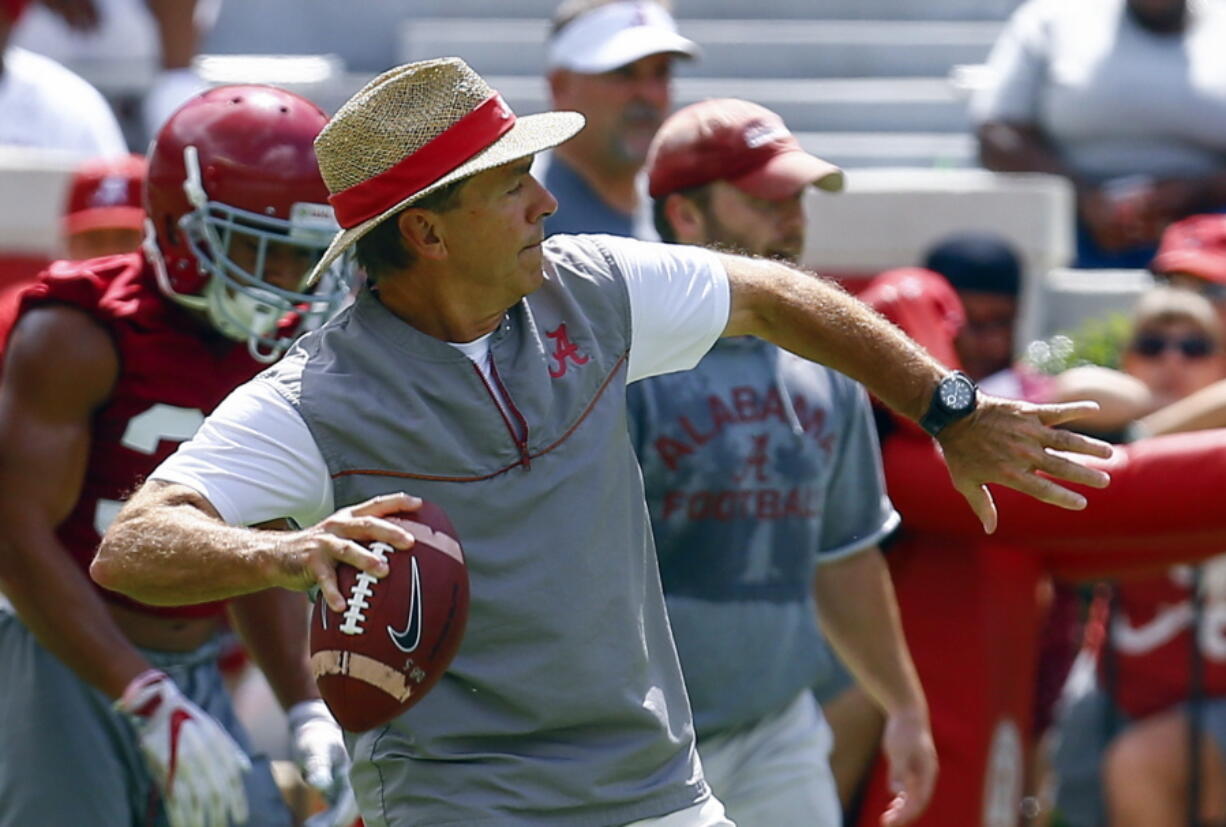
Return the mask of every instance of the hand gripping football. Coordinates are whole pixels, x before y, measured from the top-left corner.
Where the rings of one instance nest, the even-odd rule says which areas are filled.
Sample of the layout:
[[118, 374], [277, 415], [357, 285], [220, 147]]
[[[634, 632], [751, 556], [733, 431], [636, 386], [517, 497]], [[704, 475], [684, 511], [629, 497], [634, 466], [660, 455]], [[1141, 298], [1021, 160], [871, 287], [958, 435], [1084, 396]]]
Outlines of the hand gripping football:
[[332, 611], [321, 597], [316, 600], [310, 624], [311, 667], [321, 695], [340, 725], [348, 731], [363, 731], [385, 724], [420, 700], [443, 675], [458, 650], [464, 632], [469, 606], [469, 583], [462, 551], [451, 521], [439, 506], [426, 502], [416, 511], [385, 517], [408, 530], [417, 540], [408, 550], [396, 550], [384, 543], [372, 543], [369, 548], [389, 563], [389, 574], [381, 580], [344, 563], [337, 567], [338, 585], [348, 604], [342, 614]]

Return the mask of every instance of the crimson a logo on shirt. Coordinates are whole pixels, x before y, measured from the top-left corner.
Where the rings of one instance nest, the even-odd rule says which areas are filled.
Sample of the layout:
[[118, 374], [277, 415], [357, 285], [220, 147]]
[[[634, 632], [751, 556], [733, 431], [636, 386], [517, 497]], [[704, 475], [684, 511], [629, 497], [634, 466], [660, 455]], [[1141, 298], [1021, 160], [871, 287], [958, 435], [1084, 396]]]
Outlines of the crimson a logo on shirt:
[[751, 436], [752, 448], [751, 452], [744, 460], [740, 470], [733, 474], [733, 479], [739, 483], [750, 481], [763, 483], [768, 481], [767, 468], [769, 461], [767, 450], [769, 442], [769, 434], [764, 433]]
[[566, 373], [570, 364], [581, 366], [589, 362], [589, 357], [580, 353], [577, 345], [570, 340], [565, 323], [562, 323], [552, 331], [547, 331], [546, 336], [554, 341], [554, 349], [550, 356], [554, 363], [549, 369], [549, 375], [555, 379], [563, 377]]

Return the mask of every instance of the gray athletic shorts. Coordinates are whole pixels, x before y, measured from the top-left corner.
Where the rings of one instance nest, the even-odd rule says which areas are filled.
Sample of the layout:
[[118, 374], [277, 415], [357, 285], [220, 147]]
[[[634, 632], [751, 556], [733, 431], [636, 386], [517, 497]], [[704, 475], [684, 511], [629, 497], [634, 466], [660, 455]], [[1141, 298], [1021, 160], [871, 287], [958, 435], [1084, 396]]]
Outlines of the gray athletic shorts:
[[[88, 825], [95, 827], [143, 827], [167, 824], [157, 791], [140, 754], [135, 734], [128, 722], [112, 710], [109, 698], [86, 684], [42, 647], [15, 615], [0, 608], [0, 827], [30, 827], [34, 825]], [[250, 755], [250, 744], [232, 709], [217, 667], [218, 643], [212, 642], [191, 653], [142, 652], [154, 665], [168, 673], [185, 695], [220, 722]], [[252, 825], [287, 827], [293, 822], [272, 777], [266, 757], [252, 756], [253, 771], [245, 778]]]
[[[1097, 827], [1107, 823], [1105, 800], [1103, 796], [1100, 773], [1103, 754], [1111, 739], [1131, 722], [1109, 699], [1105, 693], [1095, 689], [1070, 704], [1057, 722], [1059, 736], [1052, 763], [1057, 774], [1056, 808], [1069, 827]], [[1202, 704], [1202, 731], [1216, 742], [1221, 750], [1226, 754], [1226, 698], [1209, 698]], [[1115, 727], [1112, 731], [1110, 716], [1114, 716]]]

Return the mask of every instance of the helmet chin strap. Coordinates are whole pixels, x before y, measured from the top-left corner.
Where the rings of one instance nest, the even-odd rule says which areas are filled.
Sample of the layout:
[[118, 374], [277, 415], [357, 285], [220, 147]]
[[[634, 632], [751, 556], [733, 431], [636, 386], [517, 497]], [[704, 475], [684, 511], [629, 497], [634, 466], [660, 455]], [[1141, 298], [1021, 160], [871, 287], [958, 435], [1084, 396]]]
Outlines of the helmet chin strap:
[[241, 341], [250, 337], [258, 339], [275, 330], [276, 324], [285, 311], [275, 306], [275, 296], [271, 302], [261, 302], [258, 289], [251, 288], [251, 294], [231, 292], [222, 279], [210, 279], [204, 291], [208, 315], [217, 329], [230, 338]]

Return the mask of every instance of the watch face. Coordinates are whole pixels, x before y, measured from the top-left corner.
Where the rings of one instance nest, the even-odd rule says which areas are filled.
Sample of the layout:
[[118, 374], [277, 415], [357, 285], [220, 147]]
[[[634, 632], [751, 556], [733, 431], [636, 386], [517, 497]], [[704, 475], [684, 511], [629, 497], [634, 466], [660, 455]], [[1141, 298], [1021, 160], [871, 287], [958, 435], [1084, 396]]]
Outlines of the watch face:
[[961, 376], [953, 376], [940, 385], [940, 398], [943, 405], [951, 411], [960, 411], [968, 409], [973, 402], [975, 392], [974, 387], [968, 380]]

